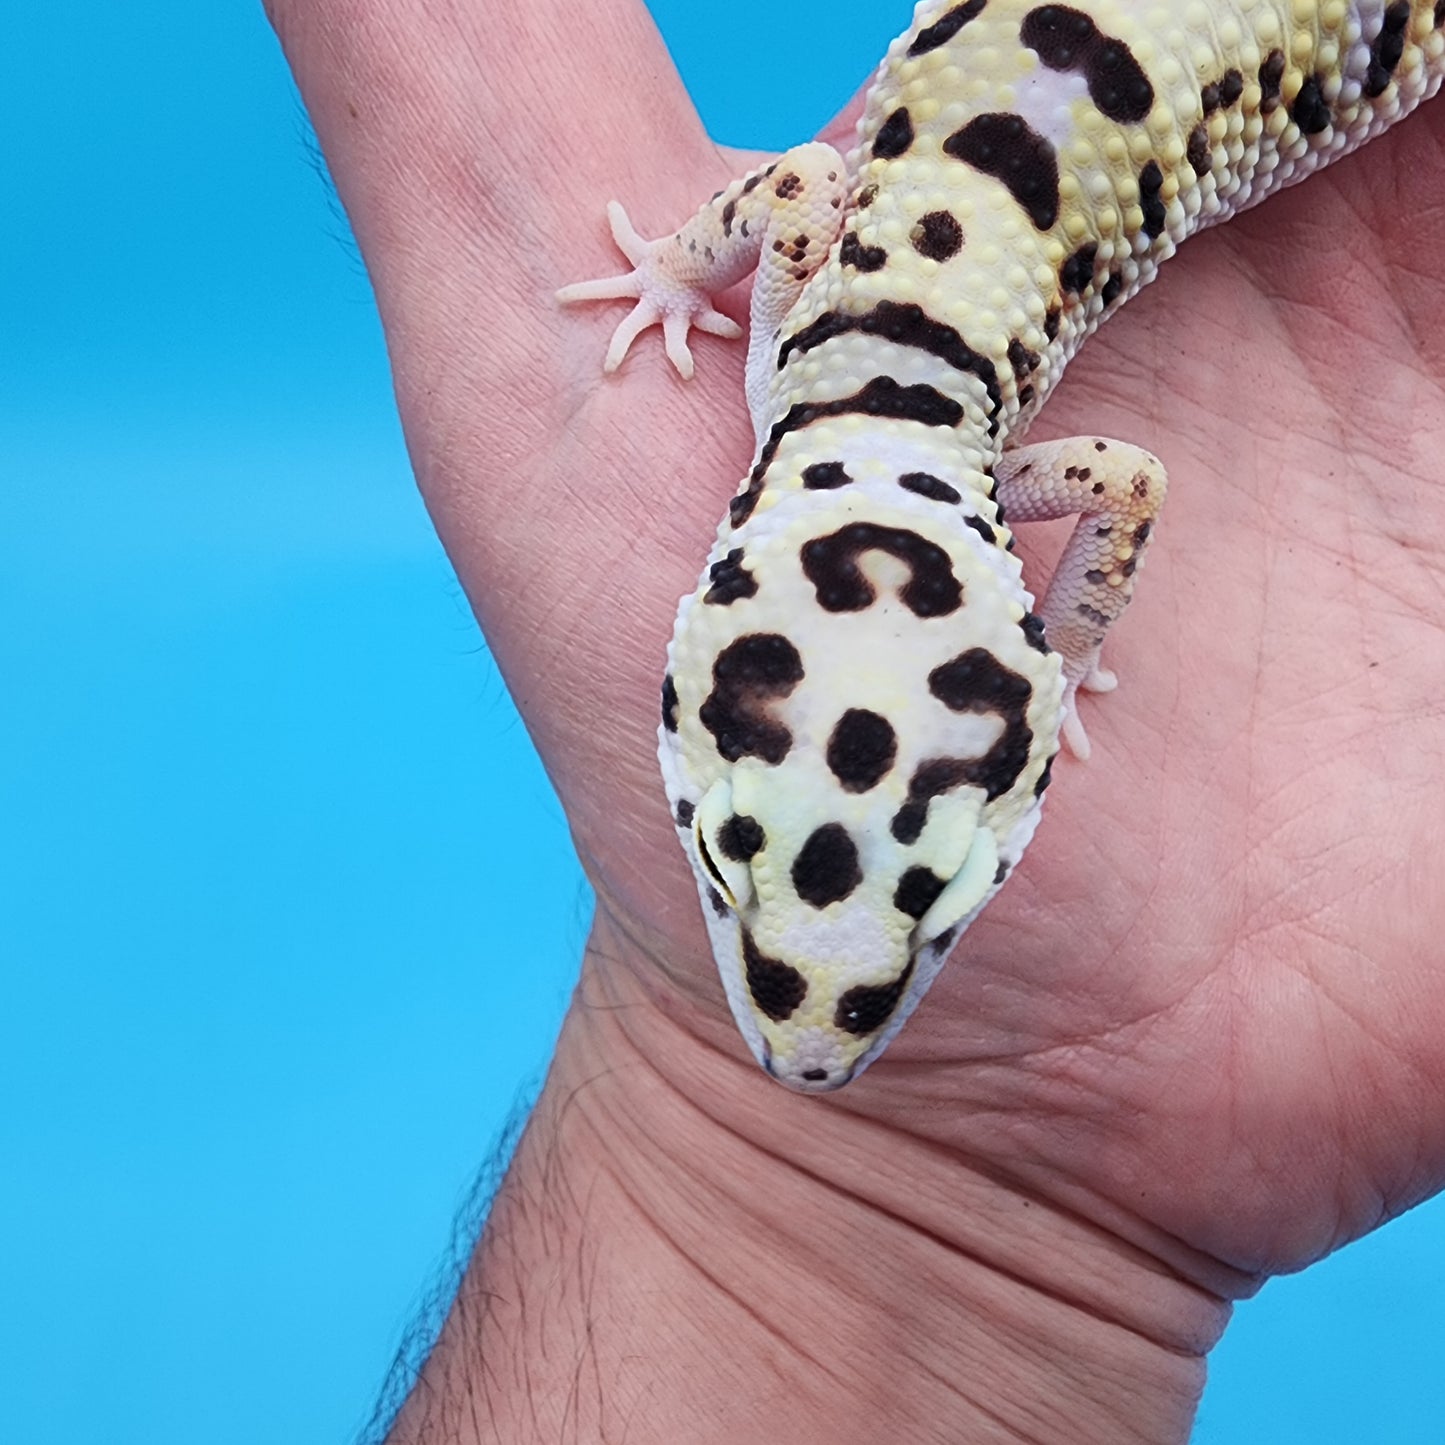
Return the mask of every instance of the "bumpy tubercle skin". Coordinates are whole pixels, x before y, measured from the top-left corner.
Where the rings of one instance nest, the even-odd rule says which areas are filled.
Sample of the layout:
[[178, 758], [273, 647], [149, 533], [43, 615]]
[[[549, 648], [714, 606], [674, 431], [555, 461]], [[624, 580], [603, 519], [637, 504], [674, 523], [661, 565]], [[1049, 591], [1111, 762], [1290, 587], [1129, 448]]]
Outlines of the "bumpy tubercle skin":
[[[1147, 451], [1104, 437], [1020, 447], [1021, 436], [1081, 342], [1150, 278], [1182, 240], [1357, 147], [1431, 95], [1441, 82], [1445, 8], [1429, 3], [1031, 4], [1016, 0], [925, 0], [880, 67], [847, 162], [826, 146], [803, 146], [722, 191], [674, 236], [648, 246], [614, 213], [614, 234], [640, 268], [625, 286], [586, 282], [563, 297], [641, 296], [607, 358], [612, 370], [642, 326], [662, 320], [671, 357], [687, 375], [686, 325], [730, 334], [705, 299], [757, 264], [747, 385], [759, 449], [693, 593], [683, 600], [664, 684], [660, 755], [674, 818], [692, 863], [729, 1004], [754, 1056], [785, 1085], [820, 1092], [847, 1084], [883, 1050], [918, 1003], [961, 932], [1007, 878], [1034, 831], [1061, 737], [1087, 756], [1075, 692], [1113, 687], [1098, 658], [1107, 629], [1127, 604], [1165, 493], [1164, 468]], [[1081, 518], [1038, 612], [1013, 557], [1009, 520]]]

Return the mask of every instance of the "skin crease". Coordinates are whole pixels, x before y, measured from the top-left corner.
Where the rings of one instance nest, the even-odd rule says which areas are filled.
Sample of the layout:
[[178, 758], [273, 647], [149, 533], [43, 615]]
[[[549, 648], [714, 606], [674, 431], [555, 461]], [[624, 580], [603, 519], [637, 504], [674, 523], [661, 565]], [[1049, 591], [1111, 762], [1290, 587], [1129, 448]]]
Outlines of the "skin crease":
[[[1096, 431], [1149, 447], [1169, 468], [1172, 489], [1136, 604], [1104, 652], [1120, 690], [1082, 702], [1094, 759], [1060, 759], [1039, 836], [890, 1051], [858, 1084], [825, 1099], [791, 1096], [759, 1073], [732, 1028], [654, 762], [661, 665], [674, 614], [750, 456], [740, 344], [693, 336], [697, 378], [679, 382], [650, 332], [611, 380], [600, 369], [619, 305], [562, 310], [550, 300], [558, 284], [625, 268], [606, 237], [604, 202], [618, 196], [644, 235], [664, 235], [750, 160], [709, 142], [640, 5], [405, 6], [398, 0], [276, 0], [271, 9], [377, 286], [412, 457], [425, 498], [567, 811], [599, 908], [583, 974], [548, 1086], [448, 1326], [392, 1439], [664, 1440], [758, 1439], [800, 1401], [799, 1441], [873, 1439], [848, 1390], [873, 1391], [922, 1440], [1182, 1440], [1228, 1301], [1369, 1231], [1445, 1185], [1445, 893], [1438, 880], [1445, 742], [1445, 296], [1433, 260], [1445, 252], [1445, 103], [1436, 101], [1361, 152], [1186, 247], [1084, 350], [1029, 439]], [[1049, 544], [1025, 529], [1019, 545], [1039, 593]], [[846, 145], [856, 107], [824, 137]], [[746, 320], [741, 290], [723, 308]]]

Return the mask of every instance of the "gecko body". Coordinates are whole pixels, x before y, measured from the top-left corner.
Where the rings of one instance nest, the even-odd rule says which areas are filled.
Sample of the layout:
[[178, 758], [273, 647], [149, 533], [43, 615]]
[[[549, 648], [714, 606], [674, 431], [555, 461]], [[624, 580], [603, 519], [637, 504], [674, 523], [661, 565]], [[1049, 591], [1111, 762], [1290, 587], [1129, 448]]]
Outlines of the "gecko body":
[[[1104, 436], [1020, 446], [1020, 437], [1082, 341], [1151, 277], [1180, 242], [1363, 143], [1438, 89], [1445, 63], [1445, 0], [1234, 0], [1216, 4], [1094, 0], [1065, 7], [1014, 0], [925, 0], [878, 69], [850, 156], [811, 143], [732, 183], [672, 237], [644, 242], [614, 207], [613, 233], [636, 267], [631, 276], [565, 288], [563, 300], [637, 297], [607, 356], [613, 370], [641, 328], [660, 321], [672, 360], [688, 375], [687, 326], [736, 334], [708, 298], [756, 265], [746, 386], [758, 447], [693, 593], [682, 600], [663, 685], [660, 759], [675, 824], [693, 867], [729, 1004], [754, 1055], [783, 1084], [815, 1093], [841, 1087], [878, 1056], [922, 997], [959, 935], [1010, 874], [1035, 829], [1061, 740], [1087, 756], [1076, 693], [1114, 686], [1098, 659], [1105, 633], [1129, 600], [1165, 495], [1165, 471], [1150, 453]], [[1067, 516], [1080, 520], [1037, 609], [1012, 552], [1011, 522]]]

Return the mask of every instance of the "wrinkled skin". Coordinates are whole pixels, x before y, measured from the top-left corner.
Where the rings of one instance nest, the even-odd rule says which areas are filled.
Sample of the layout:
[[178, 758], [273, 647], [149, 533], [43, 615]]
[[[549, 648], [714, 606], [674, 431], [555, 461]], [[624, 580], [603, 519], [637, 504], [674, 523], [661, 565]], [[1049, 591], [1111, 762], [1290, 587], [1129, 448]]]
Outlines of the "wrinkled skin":
[[[1445, 1183], [1445, 891], [1439, 880], [1445, 745], [1445, 304], [1445, 102], [1435, 102], [1360, 153], [1185, 248], [1153, 285], [1087, 345], [1031, 436], [1097, 432], [1146, 445], [1170, 468], [1171, 496], [1136, 604], [1105, 651], [1120, 690], [1082, 703], [1094, 759], [1061, 759], [1040, 831], [1017, 874], [969, 934], [918, 1014], [866, 1078], [825, 1102], [759, 1084], [825, 1142], [868, 1124], [941, 1149], [1131, 1236], [1153, 1230], [1249, 1276], [1301, 1267], [1426, 1197]], [[664, 233], [745, 164], [707, 140], [643, 17], [612, 25], [607, 42], [566, 46], [575, 74], [549, 82], [525, 116], [476, 103], [475, 60], [388, 55], [398, 86], [426, 97], [413, 114], [376, 117], [347, 75], [367, 73], [354, 38], [326, 38], [283, 12], [280, 26], [378, 288], [409, 442], [428, 504], [566, 809], [599, 905], [586, 988], [645, 995], [744, 1075], [755, 1069], [732, 1029], [654, 763], [658, 684], [671, 620], [750, 454], [740, 344], [694, 337], [697, 379], [679, 382], [653, 332], [610, 380], [599, 369], [618, 308], [559, 309], [550, 299], [559, 283], [618, 269], [602, 220], [605, 200], [621, 196], [644, 234]], [[1025, 530], [1020, 546], [1037, 588], [1050, 547]], [[745, 320], [741, 292], [723, 306]]]

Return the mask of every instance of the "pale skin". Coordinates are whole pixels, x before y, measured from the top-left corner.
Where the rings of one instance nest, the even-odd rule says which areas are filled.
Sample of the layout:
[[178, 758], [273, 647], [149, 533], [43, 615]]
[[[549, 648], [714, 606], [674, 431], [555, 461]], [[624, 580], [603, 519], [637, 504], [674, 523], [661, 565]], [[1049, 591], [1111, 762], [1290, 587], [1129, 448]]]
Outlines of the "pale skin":
[[[884, 1060], [852, 1087], [823, 1099], [789, 1095], [754, 1066], [731, 1025], [653, 761], [659, 675], [673, 616], [751, 453], [739, 343], [695, 335], [696, 378], [681, 382], [651, 332], [610, 379], [600, 367], [620, 306], [557, 307], [559, 284], [624, 268], [607, 238], [604, 203], [618, 196], [644, 235], [667, 232], [749, 160], [708, 141], [643, 9], [632, 0], [506, 6], [447, 0], [274, 0], [271, 10], [376, 283], [418, 482], [562, 800], [599, 903], [581, 981], [545, 1091], [437, 1348], [390, 1438], [406, 1442], [973, 1442], [1184, 1441], [1230, 1301], [1376, 1227], [1445, 1185], [1445, 895], [1439, 865], [1445, 754], [1445, 296], [1434, 262], [1445, 250], [1445, 103], [1438, 102], [1340, 165], [1186, 248], [1087, 348], [1032, 434], [1105, 433], [1145, 445], [1169, 466], [1172, 492], [1136, 603], [1105, 649], [1120, 690], [1082, 703], [1093, 761], [1061, 760], [1038, 839]], [[1043, 546], [1020, 542], [1038, 584]]]

